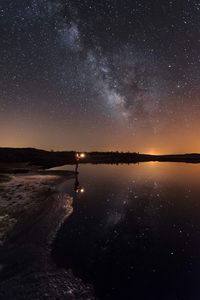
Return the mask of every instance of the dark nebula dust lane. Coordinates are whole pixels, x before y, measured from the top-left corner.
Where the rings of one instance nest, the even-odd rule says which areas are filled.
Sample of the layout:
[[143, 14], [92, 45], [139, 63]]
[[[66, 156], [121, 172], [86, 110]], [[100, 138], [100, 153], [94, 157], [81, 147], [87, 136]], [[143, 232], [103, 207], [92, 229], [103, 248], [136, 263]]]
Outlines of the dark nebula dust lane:
[[0, 134], [1, 146], [10, 146], [15, 147], [30, 146], [48, 149], [62, 149], [109, 150], [125, 150], [155, 153], [200, 151], [200, 145], [196, 138], [199, 131], [200, 103], [199, 97], [200, 69], [200, 2], [196, 0], [170, 1], [131, 1], [101, 0], [97, 2], [93, 0], [78, 1], [50, 0], [19, 1], [13, 0], [8, 1], [2, 0], [0, 4], [0, 34], [1, 38], [0, 53]]

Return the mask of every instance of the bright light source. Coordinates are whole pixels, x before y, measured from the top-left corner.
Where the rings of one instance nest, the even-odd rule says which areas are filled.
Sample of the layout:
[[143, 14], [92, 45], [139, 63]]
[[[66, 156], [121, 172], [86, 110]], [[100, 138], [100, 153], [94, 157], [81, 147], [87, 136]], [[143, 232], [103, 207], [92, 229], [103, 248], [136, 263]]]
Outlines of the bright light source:
[[77, 160], [82, 159], [86, 157], [85, 153], [76, 153], [76, 158]]
[[83, 189], [85, 188], [81, 188], [80, 191], [82, 193], [84, 193], [85, 190]]
[[148, 154], [153, 155], [159, 155], [159, 153], [160, 155], [159, 150], [155, 149], [149, 149], [151, 150], [147, 151]]

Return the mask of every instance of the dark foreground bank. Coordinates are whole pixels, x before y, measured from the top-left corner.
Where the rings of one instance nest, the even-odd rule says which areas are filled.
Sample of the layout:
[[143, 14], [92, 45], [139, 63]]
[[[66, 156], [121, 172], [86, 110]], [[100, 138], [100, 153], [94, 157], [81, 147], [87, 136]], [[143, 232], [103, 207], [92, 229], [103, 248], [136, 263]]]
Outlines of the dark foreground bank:
[[73, 177], [73, 172], [65, 172], [65, 177], [54, 175], [50, 172], [45, 174], [37, 174], [12, 176], [10, 180], [4, 176], [0, 185], [0, 299], [8, 300], [57, 299], [74, 299], [85, 300], [94, 299], [91, 288], [82, 283], [82, 281], [74, 276], [71, 271], [58, 268], [52, 260], [51, 253], [51, 244], [60, 226], [73, 211], [73, 198], [66, 193], [60, 193], [60, 188], [65, 181]]

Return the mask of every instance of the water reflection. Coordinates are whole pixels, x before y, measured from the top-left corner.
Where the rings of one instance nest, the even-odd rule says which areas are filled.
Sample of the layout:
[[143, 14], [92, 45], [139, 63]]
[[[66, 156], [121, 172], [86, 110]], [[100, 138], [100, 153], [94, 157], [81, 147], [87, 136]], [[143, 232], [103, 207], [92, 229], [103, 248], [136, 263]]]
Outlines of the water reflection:
[[[67, 269], [71, 268], [73, 272], [84, 280], [93, 284], [97, 295], [101, 299], [156, 299], [169, 300], [182, 299], [195, 300], [200, 298], [199, 278], [200, 274], [200, 203], [199, 199], [200, 191], [199, 181], [200, 177], [200, 165], [155, 163], [125, 166], [81, 166], [75, 182], [75, 192], [80, 181], [88, 192], [81, 195], [83, 201], [74, 201], [74, 212], [66, 221], [60, 231], [54, 244], [53, 256], [57, 264]], [[74, 190], [73, 186], [67, 185], [66, 190]]]
[[79, 173], [78, 169], [79, 165], [77, 164], [76, 164], [75, 173], [75, 181], [74, 190], [76, 194], [83, 194], [85, 191], [84, 187], [80, 185], [79, 180]]

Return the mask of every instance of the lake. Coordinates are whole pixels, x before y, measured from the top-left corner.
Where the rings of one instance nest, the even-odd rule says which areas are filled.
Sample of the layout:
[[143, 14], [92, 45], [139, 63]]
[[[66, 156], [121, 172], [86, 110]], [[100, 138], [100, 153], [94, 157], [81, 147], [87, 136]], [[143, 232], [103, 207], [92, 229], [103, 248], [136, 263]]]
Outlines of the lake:
[[[166, 300], [181, 299], [196, 300], [200, 298], [200, 164], [162, 163], [151, 162], [147, 163], [126, 165], [80, 165], [78, 179], [66, 182], [62, 189], [73, 198], [73, 212], [60, 229], [53, 245], [52, 256], [57, 265], [71, 270], [74, 274], [93, 286], [98, 299], [153, 299]], [[63, 166], [68, 170], [73, 167]]]

